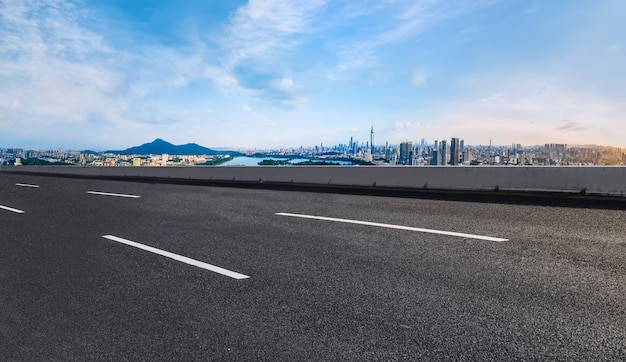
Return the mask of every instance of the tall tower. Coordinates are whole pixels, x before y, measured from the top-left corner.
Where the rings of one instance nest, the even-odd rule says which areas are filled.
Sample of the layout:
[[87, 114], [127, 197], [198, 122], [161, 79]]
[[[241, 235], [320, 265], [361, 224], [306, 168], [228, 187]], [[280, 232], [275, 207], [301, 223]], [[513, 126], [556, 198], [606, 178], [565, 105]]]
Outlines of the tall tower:
[[464, 139], [461, 139], [460, 141], [459, 150], [461, 159], [460, 160], [460, 161], [463, 165], [466, 161], [464, 155], [465, 157], [465, 152]]
[[448, 165], [449, 157], [449, 148], [448, 144], [446, 140], [441, 140], [440, 145], [441, 148], [440, 153], [440, 165]]
[[450, 162], [451, 165], [457, 165], [459, 164], [460, 156], [460, 142], [459, 138], [452, 138], [451, 141], [450, 149], [450, 153], [451, 157]]
[[385, 160], [388, 161], [389, 161], [390, 157], [389, 146], [388, 140], [387, 142], [386, 140], [384, 153], [385, 157]]
[[370, 145], [372, 156], [374, 153], [374, 133], [373, 126], [372, 124], [370, 135]]
[[401, 163], [406, 164], [408, 164], [411, 156], [412, 146], [412, 142], [407, 140], [406, 142], [402, 142], [400, 145], [400, 159]]
[[439, 165], [440, 159], [440, 153], [439, 149], [435, 147], [435, 148], [432, 149], [432, 156], [430, 165], [435, 165], [435, 166]]

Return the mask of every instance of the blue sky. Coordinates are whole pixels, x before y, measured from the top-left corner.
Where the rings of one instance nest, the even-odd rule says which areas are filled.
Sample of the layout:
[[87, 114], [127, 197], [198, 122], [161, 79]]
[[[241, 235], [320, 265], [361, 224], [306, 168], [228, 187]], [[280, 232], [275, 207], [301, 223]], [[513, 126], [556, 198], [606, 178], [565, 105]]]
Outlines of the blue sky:
[[176, 144], [195, 142], [208, 147], [268, 147], [347, 143], [350, 137], [366, 142], [373, 124], [377, 143], [462, 138], [469, 144], [497, 144], [590, 143], [626, 147], [626, 0], [508, 1], [365, 0], [167, 1], [163, 0], [115, 1], [0, 0], [0, 147], [99, 149], [124, 148], [162, 138]]

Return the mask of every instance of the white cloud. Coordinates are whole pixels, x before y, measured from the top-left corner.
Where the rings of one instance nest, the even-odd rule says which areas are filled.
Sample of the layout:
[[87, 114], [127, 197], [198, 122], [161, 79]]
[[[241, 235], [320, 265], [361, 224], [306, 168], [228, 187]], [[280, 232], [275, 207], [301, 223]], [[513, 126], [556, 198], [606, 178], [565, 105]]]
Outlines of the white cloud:
[[605, 52], [608, 54], [618, 54], [623, 52], [624, 48], [624, 46], [620, 43], [615, 43], [611, 45], [607, 47], [606, 46]]
[[416, 121], [415, 122], [407, 121], [403, 122], [397, 121], [394, 124], [392, 131], [395, 132], [401, 133], [413, 131], [417, 130], [420, 126], [420, 122]]
[[527, 14], [531, 14], [537, 12], [539, 10], [539, 6], [537, 2], [538, 1], [534, 1], [532, 5], [524, 12]]
[[289, 99], [285, 99], [281, 100], [281, 104], [285, 106], [290, 108], [299, 107], [303, 106], [307, 104], [309, 100], [307, 97], [301, 96], [297, 96]]
[[274, 88], [282, 92], [286, 93], [291, 94], [295, 93], [298, 89], [300, 87], [298, 87], [294, 84], [293, 79], [292, 77], [288, 77], [286, 76], [277, 81], [274, 82]]
[[[301, 87], [295, 85], [291, 76], [286, 76], [276, 81], [260, 84], [249, 80], [258, 77], [264, 78], [278, 67], [281, 55], [291, 51], [301, 44], [301, 37], [316, 31], [314, 19], [326, 4], [326, 0], [300, 1], [280, 1], [276, 0], [268, 1], [252, 0], [236, 10], [225, 27], [225, 36], [217, 44], [216, 54], [221, 54], [216, 64], [207, 66], [206, 76], [213, 80], [220, 89], [227, 91], [265, 99], [283, 108], [294, 108], [308, 103], [308, 98], [301, 95]], [[237, 74], [241, 66], [247, 70], [245, 75]], [[257, 63], [265, 66], [256, 67]]]
[[308, 103], [309, 99], [305, 94], [305, 89], [301, 86], [296, 84], [291, 76], [285, 76], [281, 78], [271, 80], [261, 88], [257, 89], [252, 89], [248, 91], [249, 95], [250, 96], [269, 101], [283, 109], [288, 109], [300, 107]]
[[555, 128], [555, 131], [560, 132], [562, 132], [583, 131], [587, 129], [587, 127], [577, 122], [566, 120], [562, 120], [561, 125]]
[[491, 95], [487, 97], [485, 97], [480, 99], [479, 102], [485, 103], [493, 101], [503, 96], [504, 95], [500, 93], [496, 93]]
[[2, 116], [42, 122], [86, 122], [98, 117], [114, 122], [120, 119], [115, 110], [123, 109], [126, 104], [120, 91], [123, 85], [124, 77], [116, 68], [118, 64], [116, 52], [105, 44], [103, 37], [83, 27], [80, 22], [91, 21], [94, 15], [77, 8], [72, 2], [50, 1], [43, 6], [39, 3], [15, 1], [0, 2], [0, 45], [3, 50], [0, 54], [0, 94], [11, 94], [11, 106], [4, 109]]
[[227, 35], [222, 44], [229, 52], [224, 62], [225, 68], [230, 70], [245, 60], [263, 58], [269, 56], [278, 49], [287, 49], [298, 43], [292, 36], [313, 31], [311, 27], [312, 21], [319, 10], [326, 4], [326, 0], [297, 1], [291, 0], [286, 1], [280, 0], [263, 1], [259, 0], [251, 0], [245, 5], [239, 8], [231, 19], [227, 29]]
[[[384, 26], [374, 27], [373, 31], [360, 31], [362, 39], [339, 46], [338, 56], [340, 60], [337, 67], [337, 72], [344, 72], [356, 68], [371, 67], [376, 64], [380, 50], [389, 45], [401, 43], [418, 36], [437, 23], [460, 16], [475, 6], [480, 6], [481, 2], [474, 3], [464, 2], [455, 3], [426, 0], [410, 0], [406, 1], [396, 1], [380, 2], [374, 13], [370, 11], [353, 11], [358, 16], [366, 17], [373, 15], [378, 19], [385, 19]], [[331, 74], [331, 79], [342, 79], [339, 75]], [[360, 3], [362, 7], [367, 7], [369, 3]], [[390, 29], [388, 23], [395, 24]]]
[[428, 78], [428, 76], [420, 74], [414, 74], [411, 79], [411, 83], [414, 85], [420, 85], [425, 84]]

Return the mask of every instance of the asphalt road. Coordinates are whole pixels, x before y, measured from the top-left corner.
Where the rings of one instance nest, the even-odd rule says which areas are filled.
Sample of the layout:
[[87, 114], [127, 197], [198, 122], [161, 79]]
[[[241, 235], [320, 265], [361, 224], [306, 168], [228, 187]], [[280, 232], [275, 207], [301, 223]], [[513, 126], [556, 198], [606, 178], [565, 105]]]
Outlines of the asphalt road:
[[[233, 360], [626, 360], [626, 211], [480, 203], [299, 192], [123, 182], [0, 174], [0, 360], [19, 361], [113, 360], [118, 361]], [[153, 252], [168, 251], [206, 264], [191, 265]], [[240, 279], [203, 268], [207, 264], [233, 272]], [[145, 250], [119, 241], [125, 240], [158, 249]], [[469, 234], [464, 236], [439, 234], [437, 230]], [[508, 239], [501, 241], [479, 239], [472, 235]], [[136, 197], [115, 196], [98, 193], [110, 193]], [[333, 219], [306, 218], [302, 215]]]

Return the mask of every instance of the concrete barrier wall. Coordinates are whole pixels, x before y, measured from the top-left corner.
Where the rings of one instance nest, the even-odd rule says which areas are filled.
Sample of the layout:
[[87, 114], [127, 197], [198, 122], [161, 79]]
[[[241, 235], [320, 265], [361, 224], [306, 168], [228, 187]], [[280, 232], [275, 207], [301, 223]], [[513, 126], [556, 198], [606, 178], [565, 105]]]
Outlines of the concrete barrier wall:
[[91, 167], [65, 166], [24, 166], [22, 167], [0, 167], [0, 171], [27, 173], [39, 173], [96, 177], [124, 177], [167, 178], [173, 179], [248, 182], [268, 182], [370, 187], [393, 187], [423, 189], [477, 191], [499, 190], [504, 191], [580, 193], [626, 197], [626, 167], [493, 167], [417, 167], [349, 166], [302, 166], [274, 167], [270, 166], [248, 167]]

